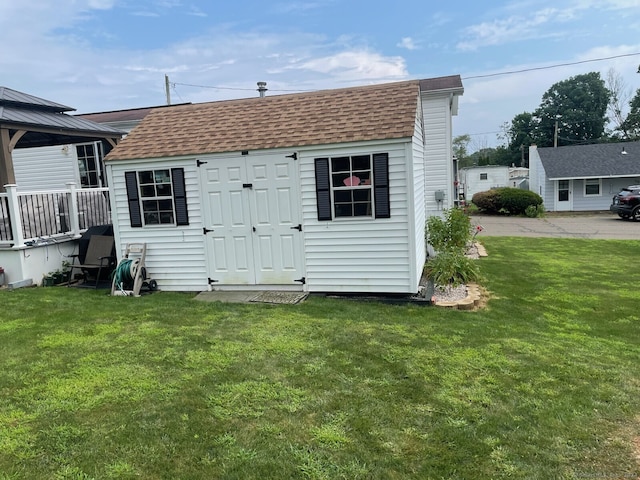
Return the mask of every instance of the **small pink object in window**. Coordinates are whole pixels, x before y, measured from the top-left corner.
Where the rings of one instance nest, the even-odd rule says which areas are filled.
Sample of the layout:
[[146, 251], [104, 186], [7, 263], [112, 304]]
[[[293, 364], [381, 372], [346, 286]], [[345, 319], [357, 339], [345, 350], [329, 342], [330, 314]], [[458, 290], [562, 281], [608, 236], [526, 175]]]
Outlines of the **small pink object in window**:
[[345, 178], [343, 182], [345, 186], [356, 186], [360, 185], [361, 181], [359, 177], [355, 176], [350, 176], [352, 177]]

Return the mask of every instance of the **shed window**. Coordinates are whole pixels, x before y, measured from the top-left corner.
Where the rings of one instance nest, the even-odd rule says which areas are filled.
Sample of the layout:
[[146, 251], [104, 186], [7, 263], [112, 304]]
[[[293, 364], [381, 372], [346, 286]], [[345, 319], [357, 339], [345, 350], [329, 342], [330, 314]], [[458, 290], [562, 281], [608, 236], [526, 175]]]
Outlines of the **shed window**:
[[599, 196], [601, 191], [601, 179], [585, 179], [585, 196]]
[[184, 177], [184, 170], [180, 168], [168, 169], [147, 170], [135, 172], [126, 172], [125, 177], [129, 207], [131, 226], [136, 227], [159, 225], [188, 225], [188, 218]]
[[315, 158], [316, 186], [316, 192], [318, 212], [318, 220], [330, 220], [342, 217], [355, 217], [388, 218], [390, 214], [389, 206], [388, 153], [381, 153], [323, 158]]
[[486, 173], [480, 173], [480, 180], [487, 180], [488, 178], [488, 174]]

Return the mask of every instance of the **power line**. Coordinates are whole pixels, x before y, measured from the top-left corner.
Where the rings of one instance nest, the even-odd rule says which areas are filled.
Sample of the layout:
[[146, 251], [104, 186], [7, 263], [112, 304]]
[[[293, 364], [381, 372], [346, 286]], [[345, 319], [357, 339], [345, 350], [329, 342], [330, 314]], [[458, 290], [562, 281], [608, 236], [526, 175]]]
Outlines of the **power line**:
[[[199, 88], [215, 89], [224, 90], [247, 91], [255, 91], [255, 88], [249, 88], [231, 87], [217, 86], [201, 85], [182, 83], [176, 82], [172, 82], [173, 86], [179, 85], [183, 86]], [[280, 92], [312, 92], [317, 90], [290, 89], [269, 89], [269, 91]]]
[[489, 74], [462, 77], [463, 80], [472, 79], [485, 78], [498, 76], [512, 74], [534, 71], [551, 69], [565, 66], [569, 66], [581, 64], [601, 61], [640, 55], [640, 51], [635, 53], [624, 54], [606, 57], [603, 57], [573, 62], [569, 62], [539, 67], [534, 67], [525, 69], [508, 71]]

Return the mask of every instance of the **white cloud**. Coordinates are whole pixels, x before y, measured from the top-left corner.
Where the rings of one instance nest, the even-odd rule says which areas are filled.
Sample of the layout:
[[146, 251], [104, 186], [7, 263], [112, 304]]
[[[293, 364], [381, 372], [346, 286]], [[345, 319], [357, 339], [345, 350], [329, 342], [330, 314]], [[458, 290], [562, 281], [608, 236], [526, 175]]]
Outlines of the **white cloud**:
[[89, 0], [88, 2], [88, 6], [90, 9], [107, 10], [113, 8], [115, 4], [115, 0]]
[[554, 35], [541, 28], [546, 24], [554, 22], [568, 20], [571, 12], [548, 8], [534, 12], [529, 16], [514, 16], [489, 22], [485, 22], [468, 27], [464, 30], [464, 34], [469, 39], [458, 43], [457, 48], [464, 51], [471, 51], [483, 46], [497, 45], [521, 40]]
[[408, 50], [414, 50], [418, 49], [418, 48], [414, 41], [411, 37], [403, 37], [401, 41], [396, 45], [397, 47], [404, 48]]
[[340, 81], [362, 81], [367, 80], [398, 79], [407, 77], [408, 73], [406, 67], [405, 60], [401, 57], [385, 57], [377, 53], [361, 50], [354, 50], [341, 52], [334, 55], [304, 61], [290, 67], [297, 70], [304, 70], [329, 75]]

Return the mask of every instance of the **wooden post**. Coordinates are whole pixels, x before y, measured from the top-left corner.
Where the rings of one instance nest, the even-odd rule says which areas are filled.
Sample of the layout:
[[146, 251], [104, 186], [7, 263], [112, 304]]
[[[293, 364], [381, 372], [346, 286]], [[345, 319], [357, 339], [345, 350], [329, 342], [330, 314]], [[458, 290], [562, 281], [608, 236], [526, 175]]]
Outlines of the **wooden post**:
[[9, 129], [3, 128], [0, 131], [0, 191], [4, 191], [7, 184], [15, 184], [15, 176], [12, 159], [11, 137], [10, 138]]

